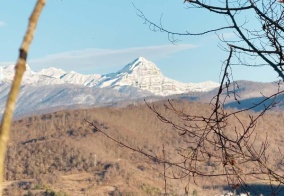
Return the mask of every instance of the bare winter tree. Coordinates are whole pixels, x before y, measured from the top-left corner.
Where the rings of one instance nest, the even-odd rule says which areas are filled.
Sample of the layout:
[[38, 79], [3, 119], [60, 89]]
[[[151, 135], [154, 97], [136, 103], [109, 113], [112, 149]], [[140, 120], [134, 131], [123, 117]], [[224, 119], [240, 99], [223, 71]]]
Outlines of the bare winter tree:
[[[168, 39], [173, 43], [177, 42], [179, 36], [200, 36], [211, 33], [219, 35], [222, 45], [221, 49], [228, 53], [228, 58], [224, 61], [220, 86], [210, 104], [211, 113], [207, 115], [191, 114], [179, 109], [170, 101], [164, 105], [166, 109], [177, 116], [179, 120], [174, 120], [157, 110], [154, 105], [147, 104], [161, 121], [170, 125], [183, 139], [178, 150], [180, 161], [172, 160], [155, 156], [138, 148], [124, 144], [112, 137], [102, 130], [95, 124], [90, 122], [91, 125], [111, 139], [123, 146], [140, 153], [153, 160], [162, 164], [164, 169], [164, 176], [168, 178], [183, 179], [190, 177], [194, 180], [200, 177], [217, 177], [224, 178], [230, 187], [236, 190], [241, 189], [248, 192], [254, 192], [250, 187], [251, 182], [260, 182], [270, 184], [271, 190], [270, 195], [279, 195], [283, 188], [284, 182], [284, 173], [280, 168], [283, 163], [282, 149], [275, 155], [268, 154], [269, 144], [268, 135], [260, 140], [257, 125], [259, 119], [264, 117], [266, 112], [277, 105], [276, 97], [283, 93], [282, 81], [279, 81], [277, 90], [269, 96], [264, 96], [262, 100], [249, 107], [239, 110], [227, 110], [224, 106], [227, 100], [233, 98], [237, 103], [239, 99], [237, 92], [238, 84], [233, 79], [233, 74], [230, 68], [232, 65], [253, 66], [269, 66], [277, 73], [281, 80], [284, 80], [284, 57], [283, 53], [284, 35], [284, 5], [282, 1], [273, 0], [269, 1], [263, 0], [226, 0], [222, 1], [198, 0], [185, 0], [189, 12], [193, 9], [200, 9], [224, 16], [227, 22], [224, 26], [218, 27], [201, 32], [175, 32], [164, 28], [161, 23], [157, 24], [148, 19], [137, 7], [137, 15], [154, 31], [159, 31], [168, 35]], [[230, 30], [236, 35], [237, 39], [229, 40], [222, 36], [222, 32]], [[246, 118], [242, 118], [243, 113], [251, 110], [261, 105], [264, 107], [260, 113], [246, 113]]]

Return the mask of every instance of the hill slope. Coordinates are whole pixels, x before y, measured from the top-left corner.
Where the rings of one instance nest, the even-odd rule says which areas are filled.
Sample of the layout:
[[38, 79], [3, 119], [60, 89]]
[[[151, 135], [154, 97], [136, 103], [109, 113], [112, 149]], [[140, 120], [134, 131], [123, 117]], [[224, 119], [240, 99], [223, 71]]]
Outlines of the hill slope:
[[[64, 192], [70, 195], [157, 195], [163, 192], [164, 183], [162, 166], [156, 162], [120, 146], [108, 139], [102, 134], [97, 132], [83, 120], [86, 119], [93, 122], [111, 136], [131, 146], [139, 148], [155, 156], [162, 156], [162, 149], [164, 144], [167, 158], [180, 161], [179, 151], [180, 147], [186, 146], [178, 131], [158, 120], [152, 111], [144, 105], [133, 105], [123, 108], [101, 108], [64, 111], [25, 118], [14, 122], [6, 162], [6, 175], [8, 191], [20, 191], [24, 194], [29, 190], [33, 192], [45, 192], [47, 187], [56, 192]], [[267, 132], [271, 136], [267, 139], [270, 144], [268, 153], [272, 156], [277, 156], [278, 148], [284, 149], [284, 136], [280, 133], [283, 126], [283, 113], [273, 113], [266, 116], [260, 120], [256, 129], [259, 140], [265, 139]], [[197, 186], [190, 180], [189, 192], [197, 191], [199, 195], [212, 195], [223, 190], [216, 185], [222, 186], [227, 181], [215, 177], [209, 178], [196, 178]], [[200, 115], [210, 115], [210, 108], [207, 104], [177, 100], [172, 103], [185, 112]], [[182, 180], [168, 180], [168, 192], [184, 195], [188, 179]], [[173, 120], [180, 120], [177, 116], [164, 109], [164, 101], [155, 103], [157, 110], [168, 116]], [[238, 118], [246, 123], [249, 114], [244, 114]], [[204, 169], [214, 172], [209, 164]]]

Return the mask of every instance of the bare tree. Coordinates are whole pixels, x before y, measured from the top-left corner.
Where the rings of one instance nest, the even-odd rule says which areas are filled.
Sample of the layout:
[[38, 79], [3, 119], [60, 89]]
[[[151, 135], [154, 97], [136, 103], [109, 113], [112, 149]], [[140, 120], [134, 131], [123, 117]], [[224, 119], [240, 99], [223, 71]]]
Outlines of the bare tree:
[[2, 119], [0, 133], [0, 195], [2, 195], [3, 189], [4, 168], [5, 164], [4, 165], [6, 150], [9, 138], [11, 124], [16, 102], [20, 87], [23, 75], [26, 69], [26, 62], [29, 48], [33, 38], [35, 29], [41, 12], [45, 4], [45, 0], [38, 0], [33, 11], [29, 20], [29, 24], [21, 46], [19, 52], [19, 56], [15, 68], [15, 74], [11, 88], [6, 105], [5, 111]]
[[[163, 175], [168, 178], [183, 179], [191, 176], [193, 180], [199, 177], [215, 177], [225, 178], [229, 186], [235, 189], [241, 189], [248, 192], [255, 191], [250, 188], [250, 183], [256, 180], [268, 183], [273, 186], [270, 195], [277, 195], [282, 191], [284, 183], [284, 173], [275, 162], [283, 164], [282, 148], [276, 156], [268, 155], [269, 143], [268, 136], [262, 140], [258, 139], [259, 134], [256, 126], [259, 119], [264, 117], [265, 113], [277, 105], [277, 96], [283, 93], [282, 82], [278, 82], [278, 88], [272, 95], [264, 96], [262, 100], [250, 107], [240, 110], [229, 110], [225, 108], [226, 101], [232, 98], [239, 103], [239, 97], [236, 91], [238, 85], [233, 79], [233, 74], [230, 68], [232, 65], [253, 66], [270, 66], [284, 81], [283, 64], [284, 58], [283, 54], [284, 34], [284, 9], [282, 1], [273, 0], [269, 1], [263, 0], [226, 0], [222, 1], [198, 0], [185, 0], [189, 12], [193, 9], [202, 9], [225, 17], [228, 24], [201, 32], [175, 32], [164, 28], [162, 23], [158, 24], [154, 23], [145, 16], [142, 11], [136, 8], [138, 16], [142, 18], [151, 30], [167, 33], [169, 41], [176, 43], [179, 36], [200, 36], [210, 33], [217, 33], [222, 43], [221, 49], [228, 53], [228, 58], [224, 61], [220, 86], [210, 104], [211, 113], [207, 115], [192, 114], [186, 113], [181, 109], [177, 109], [171, 101], [165, 104], [165, 108], [175, 114], [179, 118], [176, 122], [156, 109], [154, 104], [148, 104], [149, 108], [156, 114], [159, 120], [172, 126], [183, 139], [178, 152], [180, 156], [180, 161], [167, 160], [165, 156], [160, 158], [140, 149], [123, 143], [109, 135], [98, 127], [95, 123], [89, 122], [95, 129], [121, 145], [139, 153], [163, 165], [164, 171]], [[230, 30], [236, 35], [237, 39], [229, 40], [221, 35], [226, 30]], [[264, 109], [258, 113], [246, 113], [246, 119], [242, 118], [243, 114], [261, 105]], [[255, 18], [246, 19], [245, 15], [251, 15]], [[208, 172], [208, 167], [214, 168]]]
[[[246, 1], [236, 0], [213, 1], [205, 0], [187, 0], [183, 2], [187, 4], [187, 8], [189, 12], [193, 9], [203, 9], [218, 15], [223, 15], [228, 23], [228, 24], [201, 32], [191, 32], [187, 31], [183, 32], [176, 32], [165, 29], [161, 24], [156, 24], [151, 21], [144, 15], [142, 11], [136, 8], [138, 16], [142, 18], [146, 24], [148, 24], [151, 30], [156, 31], [160, 31], [168, 34], [168, 39], [174, 43], [178, 41], [178, 36], [199, 36], [214, 32], [219, 34], [222, 42], [227, 43], [223, 49], [229, 52], [229, 48], [233, 48], [233, 54], [236, 58], [236, 63], [241, 65], [254, 66], [260, 66], [269, 65], [275, 70], [282, 79], [284, 79], [283, 70], [283, 54], [282, 50], [283, 36], [283, 19], [284, 15], [283, 10], [283, 5], [276, 0], [269, 1], [259, 0], [244, 0]], [[225, 30], [231, 30], [239, 39], [232, 41], [225, 38], [220, 35]], [[249, 14], [256, 18], [246, 19]]]

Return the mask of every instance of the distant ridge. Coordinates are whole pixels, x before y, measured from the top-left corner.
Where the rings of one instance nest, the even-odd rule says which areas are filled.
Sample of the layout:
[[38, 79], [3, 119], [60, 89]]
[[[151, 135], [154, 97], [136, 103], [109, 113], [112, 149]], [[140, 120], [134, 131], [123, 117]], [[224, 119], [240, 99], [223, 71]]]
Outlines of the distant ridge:
[[[64, 70], [51, 67], [37, 72], [32, 71], [28, 65], [27, 70], [24, 76], [23, 84], [26, 85], [38, 86], [49, 85], [55, 85], [67, 83], [82, 85], [89, 87], [100, 88], [109, 87], [121, 91], [123, 86], [129, 86], [143, 90], [146, 90], [156, 95], [165, 96], [193, 92], [206, 92], [216, 88], [218, 84], [210, 81], [199, 83], [182, 83], [166, 77], [162, 73], [160, 69], [152, 62], [142, 57], [139, 57], [117, 72], [103, 75], [97, 74], [84, 75], [73, 71], [69, 72], [64, 71]], [[10, 65], [3, 68], [4, 82], [9, 83], [12, 81], [14, 73], [14, 65]]]

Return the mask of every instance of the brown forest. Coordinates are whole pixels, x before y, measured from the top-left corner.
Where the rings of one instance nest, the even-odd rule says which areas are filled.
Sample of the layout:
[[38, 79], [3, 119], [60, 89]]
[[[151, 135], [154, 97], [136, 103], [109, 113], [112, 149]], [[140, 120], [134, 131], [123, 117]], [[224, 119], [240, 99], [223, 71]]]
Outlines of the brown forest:
[[[101, 108], [63, 111], [37, 116], [28, 117], [14, 121], [6, 159], [5, 190], [5, 195], [142, 195], [158, 195], [163, 193], [164, 185], [163, 166], [151, 159], [122, 147], [107, 138], [84, 121], [84, 119], [95, 122], [100, 128], [113, 137], [131, 146], [136, 147], [158, 158], [164, 156], [172, 161], [179, 161], [182, 155], [183, 139], [171, 126], [160, 121], [150, 109], [144, 104], [128, 106], [124, 108]], [[268, 134], [269, 147], [267, 151], [269, 155], [279, 166], [278, 170], [282, 172], [282, 163], [277, 163], [281, 156], [278, 149], [284, 147], [284, 137], [280, 132], [280, 128], [284, 126], [283, 118], [284, 112], [269, 112], [260, 119], [256, 127], [258, 140], [263, 141]], [[203, 177], [174, 180], [167, 178], [167, 185], [168, 193], [175, 195], [189, 194], [210, 195], [223, 192], [227, 183], [225, 178], [212, 176], [211, 178]], [[178, 100], [172, 101], [176, 108], [184, 109], [188, 113], [205, 116], [210, 114], [210, 109], [208, 104]], [[153, 103], [158, 111], [174, 120], [179, 121], [176, 116], [164, 108], [164, 101]], [[221, 168], [217, 165], [206, 162], [198, 166], [212, 174]], [[257, 189], [265, 193], [265, 181], [252, 181], [247, 177], [247, 182], [254, 183]], [[254, 115], [254, 113], [242, 113], [239, 117], [243, 123], [249, 122], [248, 115]], [[180, 173], [177, 169], [171, 169], [170, 174]], [[166, 149], [163, 156], [163, 145]]]

